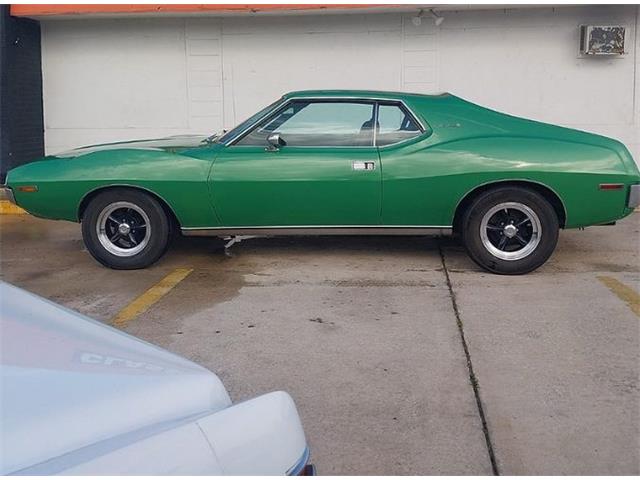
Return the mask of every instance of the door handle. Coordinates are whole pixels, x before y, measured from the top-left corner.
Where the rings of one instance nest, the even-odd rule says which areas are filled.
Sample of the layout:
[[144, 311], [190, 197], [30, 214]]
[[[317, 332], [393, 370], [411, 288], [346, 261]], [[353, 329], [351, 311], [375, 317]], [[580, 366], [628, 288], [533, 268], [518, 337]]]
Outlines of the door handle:
[[366, 170], [370, 171], [375, 169], [375, 162], [371, 161], [367, 161], [363, 162], [355, 161], [356, 162], [352, 162], [352, 166], [353, 170]]

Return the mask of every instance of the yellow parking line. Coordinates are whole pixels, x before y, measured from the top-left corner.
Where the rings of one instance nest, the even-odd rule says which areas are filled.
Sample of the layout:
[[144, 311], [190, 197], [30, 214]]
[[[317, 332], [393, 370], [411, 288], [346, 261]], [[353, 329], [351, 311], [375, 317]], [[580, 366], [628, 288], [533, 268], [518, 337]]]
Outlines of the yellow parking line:
[[0, 214], [6, 215], [13, 214], [26, 214], [27, 212], [21, 208], [7, 200], [0, 200]]
[[123, 328], [132, 320], [143, 313], [170, 291], [193, 271], [193, 269], [182, 268], [178, 268], [164, 278], [135, 299], [125, 307], [112, 319], [111, 324], [116, 327]]
[[614, 278], [606, 276], [599, 276], [598, 279], [623, 301], [624, 301], [635, 314], [640, 318], [640, 294], [631, 288]]

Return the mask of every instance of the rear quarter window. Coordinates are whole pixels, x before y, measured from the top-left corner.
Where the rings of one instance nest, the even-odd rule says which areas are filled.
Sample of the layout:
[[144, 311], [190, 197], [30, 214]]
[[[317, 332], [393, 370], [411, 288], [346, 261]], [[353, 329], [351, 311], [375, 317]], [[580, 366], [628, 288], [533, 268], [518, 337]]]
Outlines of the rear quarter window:
[[379, 104], [378, 119], [376, 142], [377, 146], [383, 146], [392, 144], [416, 137], [422, 134], [422, 129], [405, 108], [397, 104]]

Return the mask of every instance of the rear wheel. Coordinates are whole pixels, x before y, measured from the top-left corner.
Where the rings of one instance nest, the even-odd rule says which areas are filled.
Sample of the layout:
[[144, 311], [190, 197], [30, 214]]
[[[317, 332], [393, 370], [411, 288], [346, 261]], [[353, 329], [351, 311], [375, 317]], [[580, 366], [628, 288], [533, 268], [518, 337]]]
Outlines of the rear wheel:
[[523, 274], [534, 270], [546, 262], [554, 250], [557, 243], [559, 227], [558, 218], [553, 208], [546, 199], [536, 192], [528, 189], [513, 187], [502, 187], [482, 193], [473, 201], [463, 216], [462, 223], [463, 242], [471, 258], [482, 267], [492, 272], [502, 274]]
[[158, 260], [166, 250], [170, 236], [170, 223], [162, 207], [156, 199], [149, 195], [139, 191], [124, 189], [113, 189], [98, 194], [89, 202], [82, 219], [82, 231], [85, 244], [88, 250], [94, 258], [104, 265], [116, 269], [134, 269], [145, 268]]

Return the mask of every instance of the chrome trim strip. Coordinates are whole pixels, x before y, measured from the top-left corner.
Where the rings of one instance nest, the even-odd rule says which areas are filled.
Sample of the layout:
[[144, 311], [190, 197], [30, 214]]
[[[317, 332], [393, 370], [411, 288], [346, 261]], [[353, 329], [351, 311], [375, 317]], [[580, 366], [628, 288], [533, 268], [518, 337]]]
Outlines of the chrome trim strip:
[[287, 476], [298, 476], [303, 470], [307, 465], [310, 458], [310, 450], [308, 446], [306, 446], [304, 451], [302, 455], [295, 465], [289, 468], [285, 474]]
[[242, 227], [193, 227], [181, 228], [182, 234], [186, 236], [223, 236], [256, 235], [283, 236], [306, 235], [408, 235], [450, 235], [452, 231], [452, 226], [342, 226], [338, 227], [328, 226], [300, 226], [296, 227], [286, 226]]
[[373, 135], [373, 146], [376, 147], [377, 145], [378, 128], [379, 114], [379, 109], [380, 105], [378, 101], [374, 101], [374, 108]]
[[[414, 119], [421, 129], [422, 134], [426, 133], [427, 129], [420, 118], [414, 112], [402, 99], [371, 97], [356, 97], [354, 96], [334, 97], [302, 96], [290, 97], [282, 104], [274, 106], [274, 108], [261, 117], [248, 127], [234, 137], [227, 141], [223, 146], [230, 146], [238, 140], [262, 121], [278, 111], [286, 108], [288, 104], [295, 100], [321, 100], [326, 101], [347, 100], [357, 100], [367, 102], [369, 101], [375, 104], [377, 102], [388, 102], [401, 104]], [[369, 146], [354, 146], [348, 147], [324, 146], [328, 148], [376, 148], [375, 141], [374, 144]], [[377, 148], [383, 148], [414, 139], [407, 139]], [[308, 146], [312, 148], [318, 148], [323, 146]], [[374, 105], [375, 110], [377, 111], [377, 105]]]
[[630, 186], [629, 194], [627, 202], [627, 208], [637, 208], [640, 204], [640, 184], [635, 184]]

